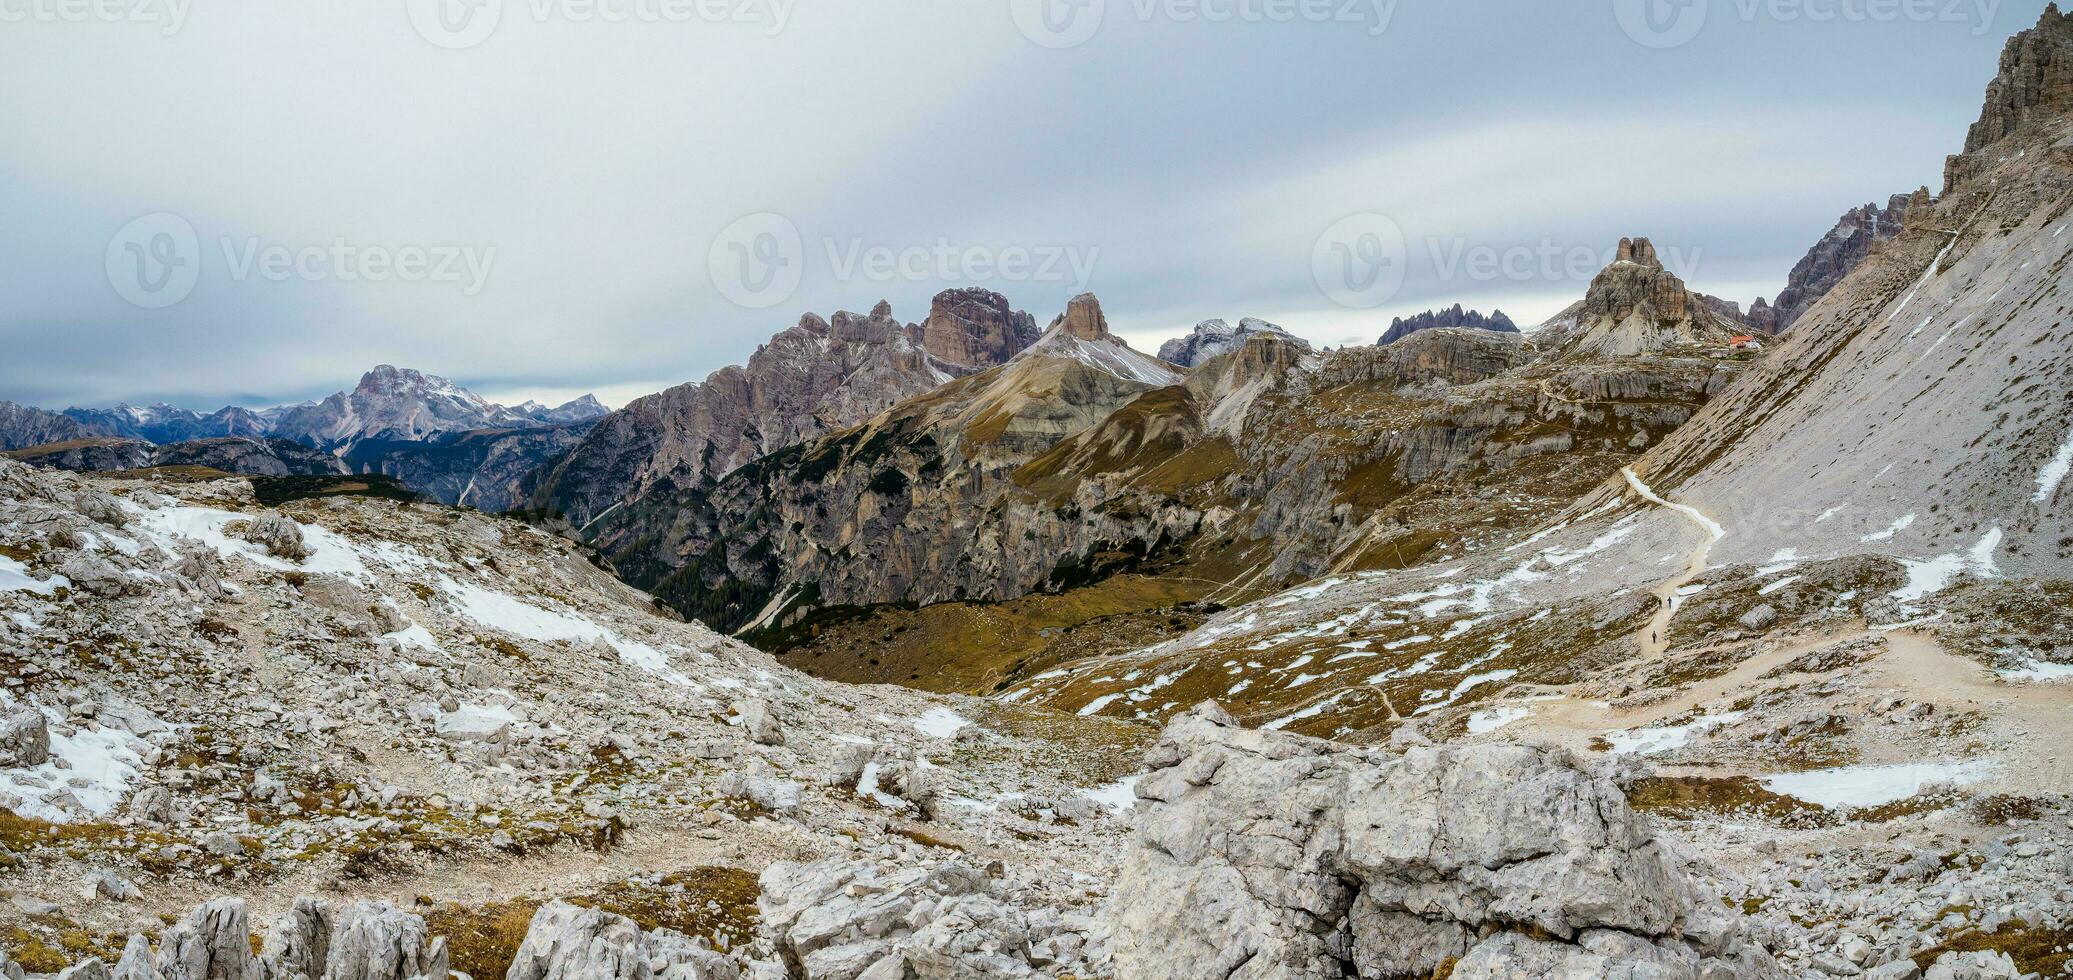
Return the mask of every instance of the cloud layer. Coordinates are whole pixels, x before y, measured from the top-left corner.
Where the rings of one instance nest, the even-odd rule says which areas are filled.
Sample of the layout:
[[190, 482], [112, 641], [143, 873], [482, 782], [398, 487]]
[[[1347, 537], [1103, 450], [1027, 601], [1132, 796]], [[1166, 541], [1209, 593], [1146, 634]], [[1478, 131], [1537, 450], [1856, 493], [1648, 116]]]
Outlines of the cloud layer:
[[[1392, 316], [1461, 301], [1536, 322], [1582, 294], [1576, 256], [1607, 252], [1620, 235], [1645, 234], [1687, 258], [1694, 286], [1743, 302], [1774, 291], [1797, 256], [1847, 208], [1938, 180], [1943, 156], [1959, 144], [2005, 36], [2034, 22], [2043, 0], [1973, 9], [1967, 21], [1827, 19], [1719, 0], [1688, 42], [1653, 48], [1622, 28], [1615, 4], [1485, 0], [1399, 6], [1386, 0], [908, 0], [895, 4], [806, 4], [769, 0], [430, 0], [444, 11], [410, 2], [125, 4], [161, 18], [67, 21], [55, 0], [0, 0], [0, 132], [0, 398], [47, 406], [169, 399], [198, 406], [295, 400], [344, 387], [374, 362], [410, 364], [510, 398], [600, 390], [620, 400], [735, 363], [805, 310], [864, 309], [882, 297], [916, 320], [936, 290], [980, 280], [1047, 321], [1078, 287], [1099, 291], [1118, 331], [1144, 344], [1210, 316], [1266, 315], [1321, 343], [1372, 342]], [[1401, 285], [1371, 309], [1338, 306], [1317, 283], [1321, 233], [1349, 215], [1382, 214], [1402, 233]], [[781, 258], [797, 286], [743, 307], [712, 270], [759, 254]], [[194, 260], [192, 290], [163, 309], [135, 305], [115, 286], [168, 257]], [[745, 215], [780, 215], [799, 243], [782, 255], [715, 240]], [[193, 229], [193, 253], [163, 251], [171, 239], [122, 240], [126, 225], [165, 212]], [[468, 24], [486, 8], [499, 16], [480, 43], [446, 48], [423, 24]]]

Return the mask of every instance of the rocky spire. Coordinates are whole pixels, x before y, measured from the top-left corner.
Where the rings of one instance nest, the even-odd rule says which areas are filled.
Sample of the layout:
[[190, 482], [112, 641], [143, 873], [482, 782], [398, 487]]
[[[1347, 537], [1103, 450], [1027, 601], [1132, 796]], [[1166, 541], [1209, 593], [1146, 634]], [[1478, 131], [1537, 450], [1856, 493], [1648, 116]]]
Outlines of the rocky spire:
[[1110, 336], [1110, 331], [1097, 298], [1091, 293], [1084, 293], [1070, 299], [1066, 311], [1051, 327], [1056, 330], [1062, 324], [1066, 334], [1085, 340], [1099, 340]]
[[1638, 238], [1623, 238], [1618, 245], [1616, 261], [1633, 263], [1654, 268], [1662, 268], [1654, 247], [1649, 239], [1645, 237]]

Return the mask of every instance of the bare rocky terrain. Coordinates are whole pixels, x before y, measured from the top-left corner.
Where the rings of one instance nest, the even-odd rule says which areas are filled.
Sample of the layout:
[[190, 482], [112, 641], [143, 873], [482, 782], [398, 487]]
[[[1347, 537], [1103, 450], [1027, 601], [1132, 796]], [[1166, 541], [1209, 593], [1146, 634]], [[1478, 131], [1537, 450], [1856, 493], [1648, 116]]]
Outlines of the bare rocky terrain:
[[[645, 400], [588, 430], [544, 483], [496, 465], [497, 491], [566, 505], [520, 518], [431, 503], [371, 477], [233, 476], [201, 463], [87, 475], [0, 461], [0, 977], [111, 980], [786, 980], [1510, 978], [2000, 980], [2073, 976], [2073, 541], [2073, 409], [2065, 278], [2073, 181], [2073, 22], [2055, 8], [2010, 43], [1945, 186], [1834, 256], [1848, 267], [1767, 351], [1732, 349], [1743, 322], [1663, 269], [1648, 238], [1628, 239], [1582, 300], [1535, 337], [1434, 326], [1382, 347], [1318, 351], [1262, 328], [1188, 368], [1129, 349], [1086, 295], [1042, 332], [991, 292], [946, 292], [921, 325], [874, 313], [805, 319], [742, 370]], [[406, 429], [431, 446], [479, 433], [468, 396], [398, 371], [363, 384], [404, 398], [335, 402], [325, 430], [364, 448]], [[1208, 328], [1182, 354], [1206, 353], [1240, 332]], [[58, 431], [48, 414], [9, 413], [21, 431]]]

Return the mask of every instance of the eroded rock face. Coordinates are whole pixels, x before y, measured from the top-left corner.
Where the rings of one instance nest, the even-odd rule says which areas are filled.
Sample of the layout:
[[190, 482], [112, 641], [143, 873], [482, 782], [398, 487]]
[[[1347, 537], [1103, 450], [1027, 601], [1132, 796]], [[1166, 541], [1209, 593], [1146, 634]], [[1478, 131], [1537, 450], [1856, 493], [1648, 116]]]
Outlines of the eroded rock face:
[[1913, 195], [1893, 195], [1883, 209], [1871, 203], [1848, 212], [1791, 270], [1786, 288], [1771, 303], [1758, 298], [1745, 319], [1753, 330], [1776, 335], [1792, 326], [1812, 305], [1836, 286], [1868, 256], [1874, 244], [1897, 236], [1902, 231], [1908, 211], [1930, 203], [1926, 187]]
[[2024, 128], [2053, 121], [2073, 105], [2073, 61], [2067, 58], [2069, 46], [2073, 46], [2073, 19], [2060, 12], [2055, 3], [2048, 5], [2037, 26], [2011, 38], [2003, 50], [1996, 78], [1988, 85], [1980, 118], [1969, 129], [1963, 156], [1953, 157], [1947, 167], [1947, 190], [1972, 176], [1979, 161], [1964, 159]]
[[1780, 976], [1766, 951], [1739, 937], [1737, 922], [1697, 894], [1684, 868], [1628, 808], [1618, 788], [1560, 749], [1520, 746], [1416, 747], [1400, 756], [1278, 733], [1244, 730], [1212, 703], [1175, 719], [1148, 758], [1152, 772], [1138, 784], [1141, 823], [1114, 897], [1117, 974], [1144, 979], [1214, 977], [1329, 977], [1351, 965], [1360, 977], [1425, 976], [1452, 960], [1457, 977], [1633, 976], [1747, 978]]
[[1040, 334], [1032, 315], [1012, 309], [1005, 296], [977, 287], [945, 291], [934, 298], [928, 318], [920, 325], [921, 346], [933, 357], [961, 373], [975, 372], [1004, 362], [1035, 341]]
[[[563, 514], [580, 530], [617, 504], [637, 501], [651, 492], [666, 496], [718, 479], [759, 457], [862, 421], [952, 379], [1002, 363], [1036, 339], [1033, 318], [1012, 310], [1003, 296], [985, 290], [962, 289], [938, 295], [924, 324], [902, 326], [885, 303], [868, 315], [839, 312], [830, 321], [808, 313], [796, 325], [775, 335], [742, 366], [728, 366], [705, 379], [642, 398], [600, 420], [565, 457], [543, 468], [532, 481], [532, 505]], [[611, 530], [600, 528], [585, 536], [609, 550]]]

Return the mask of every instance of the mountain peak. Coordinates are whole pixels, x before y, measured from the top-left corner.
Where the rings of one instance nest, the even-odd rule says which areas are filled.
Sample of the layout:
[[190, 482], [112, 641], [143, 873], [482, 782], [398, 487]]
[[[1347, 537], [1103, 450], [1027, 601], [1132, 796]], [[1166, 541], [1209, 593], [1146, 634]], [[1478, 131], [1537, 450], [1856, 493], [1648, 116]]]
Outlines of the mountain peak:
[[975, 371], [1001, 364], [1035, 342], [1039, 335], [1033, 316], [1013, 309], [1005, 296], [977, 286], [942, 291], [933, 299], [929, 315], [919, 328], [919, 344], [934, 359], [960, 371]]
[[1099, 340], [1112, 336], [1098, 300], [1090, 291], [1074, 297], [1069, 301], [1066, 311], [1052, 325], [1053, 331], [1063, 327], [1065, 333], [1084, 340]]
[[1545, 346], [1571, 353], [1622, 356], [1650, 353], [1676, 348], [1724, 345], [1737, 329], [1658, 260], [1654, 246], [1646, 237], [1620, 241], [1615, 260], [1594, 278], [1584, 299], [1550, 320], [1537, 339]]
[[1158, 354], [1161, 360], [1185, 367], [1195, 367], [1219, 356], [1239, 350], [1250, 339], [1257, 336], [1270, 336], [1298, 345], [1304, 350], [1310, 349], [1308, 343], [1287, 333], [1282, 327], [1259, 318], [1244, 317], [1235, 328], [1226, 320], [1220, 318], [1201, 321], [1189, 335], [1168, 341], [1160, 347]]
[[1652, 242], [1645, 236], [1635, 238], [1622, 238], [1617, 248], [1616, 262], [1627, 262], [1658, 269], [1662, 267]]

